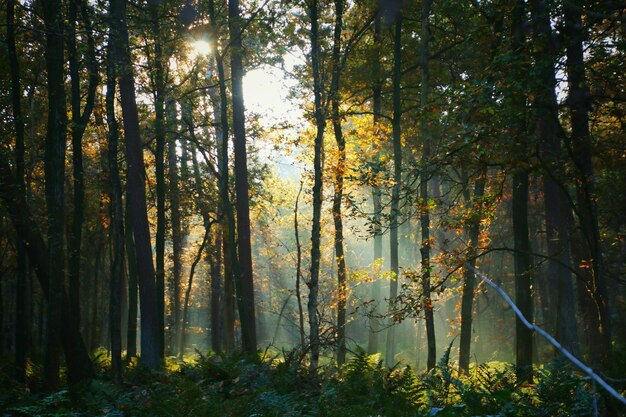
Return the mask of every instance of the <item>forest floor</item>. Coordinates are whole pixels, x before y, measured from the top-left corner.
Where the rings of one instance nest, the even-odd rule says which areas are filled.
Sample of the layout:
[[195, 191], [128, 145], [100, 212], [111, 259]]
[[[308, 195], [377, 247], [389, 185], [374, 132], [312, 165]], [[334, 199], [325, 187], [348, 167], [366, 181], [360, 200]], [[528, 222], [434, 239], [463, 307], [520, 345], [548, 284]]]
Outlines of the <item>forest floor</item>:
[[324, 367], [313, 373], [304, 365], [298, 351], [253, 361], [238, 357], [204, 356], [184, 361], [169, 357], [163, 372], [149, 372], [133, 361], [126, 365], [123, 385], [115, 385], [108, 377], [108, 361], [105, 355], [97, 356], [99, 377], [89, 382], [52, 392], [42, 391], [41, 370], [30, 368], [28, 385], [18, 384], [3, 371], [0, 375], [0, 416], [243, 416], [248, 417], [271, 416], [320, 416], [333, 417], [398, 416], [567, 416], [626, 415], [626, 411], [601, 393], [595, 394], [590, 381], [573, 371], [566, 363], [556, 361], [536, 369], [533, 384], [516, 381], [514, 366], [500, 362], [494, 362], [474, 367], [468, 375], [459, 375], [448, 363], [448, 355], [444, 355], [437, 367], [428, 373], [416, 374], [410, 367], [398, 366], [391, 369], [382, 365], [378, 355], [369, 356], [362, 352], [356, 353], [342, 369]]

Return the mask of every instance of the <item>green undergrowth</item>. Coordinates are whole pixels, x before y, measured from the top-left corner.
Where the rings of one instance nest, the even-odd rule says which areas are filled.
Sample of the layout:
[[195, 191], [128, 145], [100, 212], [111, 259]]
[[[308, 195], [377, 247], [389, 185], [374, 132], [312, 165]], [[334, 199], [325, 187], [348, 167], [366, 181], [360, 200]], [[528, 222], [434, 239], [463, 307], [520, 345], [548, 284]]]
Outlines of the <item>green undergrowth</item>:
[[436, 416], [594, 416], [594, 397], [600, 416], [604, 413], [605, 400], [601, 393], [596, 397], [589, 382], [575, 373], [564, 362], [554, 362], [536, 370], [533, 384], [517, 382], [513, 366], [502, 363], [489, 363], [474, 367], [468, 375], [460, 375], [449, 363], [449, 353], [445, 354], [436, 368], [427, 373], [417, 374], [411, 368], [399, 365], [390, 369], [384, 366], [378, 355], [370, 356], [359, 350], [340, 371], [327, 366], [311, 373], [297, 354], [289, 353], [251, 360], [236, 356], [200, 355], [192, 360], [169, 359], [161, 372], [150, 372], [134, 361], [126, 365], [123, 385], [115, 385], [108, 379], [105, 359], [99, 362], [100, 376], [92, 381], [54, 392], [30, 392], [25, 385], [11, 381], [5, 367], [0, 380], [0, 416], [230, 416], [237, 417], [274, 416], [278, 417], [299, 416], [341, 417], [350, 416], [387, 416], [391, 417]]

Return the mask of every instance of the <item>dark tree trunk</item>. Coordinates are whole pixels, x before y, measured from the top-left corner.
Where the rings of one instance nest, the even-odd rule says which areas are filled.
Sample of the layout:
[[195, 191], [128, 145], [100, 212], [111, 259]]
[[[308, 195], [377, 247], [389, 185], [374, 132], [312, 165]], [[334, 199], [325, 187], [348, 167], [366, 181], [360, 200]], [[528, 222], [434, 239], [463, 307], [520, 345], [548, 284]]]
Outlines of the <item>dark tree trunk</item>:
[[346, 280], [346, 266], [344, 245], [342, 207], [344, 180], [346, 159], [345, 142], [342, 129], [342, 122], [339, 110], [341, 98], [339, 90], [340, 86], [341, 64], [340, 60], [341, 54], [341, 40], [343, 25], [343, 14], [344, 4], [343, 0], [335, 0], [335, 20], [333, 36], [332, 63], [332, 75], [330, 91], [333, 131], [338, 150], [337, 164], [335, 168], [335, 180], [332, 211], [335, 231], [334, 238], [335, 258], [337, 269], [337, 363], [340, 367], [345, 363], [346, 355], [346, 305], [347, 301]]
[[132, 217], [128, 198], [127, 197], [125, 209], [125, 243], [128, 278], [128, 317], [127, 340], [127, 359], [137, 356], [137, 330], [138, 296], [138, 287], [137, 264], [136, 260], [134, 240], [132, 232]]
[[301, 293], [301, 289], [302, 275], [301, 271], [302, 261], [302, 251], [299, 234], [298, 213], [298, 208], [300, 196], [303, 188], [303, 183], [302, 181], [296, 198], [294, 210], [294, 231], [297, 255], [296, 253], [296, 280], [295, 291], [298, 307], [299, 328], [300, 342], [301, 348], [304, 349], [305, 345], [305, 339], [304, 316]]
[[[464, 272], [463, 281], [461, 312], [461, 327], [459, 353], [459, 370], [466, 373], [469, 372], [472, 332], [472, 318], [474, 294], [474, 273], [472, 269], [476, 266], [476, 257], [480, 230], [481, 216], [474, 214], [471, 223], [467, 226], [466, 233], [469, 240], [469, 245], [467, 253], [468, 262], [472, 268], [465, 268]], [[464, 192], [466, 207], [470, 210], [478, 210], [482, 205], [482, 199], [484, 195], [486, 173], [483, 173], [481, 177], [475, 181], [473, 197], [470, 196], [469, 185], [469, 180], [465, 177], [466, 183]]]
[[[19, 194], [24, 194], [26, 190], [24, 180], [25, 176], [24, 155], [25, 151], [24, 140], [24, 122], [21, 107], [21, 98], [22, 92], [21, 88], [19, 64], [17, 56], [15, 33], [15, 10], [16, 0], [8, 0], [6, 18], [7, 28], [6, 41], [7, 45], [11, 78], [11, 96], [12, 110], [15, 132], [15, 153], [16, 183]], [[18, 381], [24, 382], [26, 374], [26, 357], [29, 345], [30, 324], [27, 320], [27, 294], [28, 288], [27, 283], [28, 279], [27, 270], [27, 255], [21, 239], [17, 238], [16, 243], [17, 268], [16, 285], [15, 322], [15, 376]]]
[[143, 158], [132, 66], [130, 57], [128, 33], [126, 23], [125, 0], [110, 0], [113, 43], [116, 47], [116, 61], [118, 65], [120, 94], [124, 127], [126, 147], [128, 196], [131, 209], [132, 222], [138, 273], [141, 307], [141, 360], [150, 369], [159, 368], [163, 352], [159, 337], [163, 330], [161, 326], [162, 320], [158, 315], [154, 265], [152, 261], [152, 257], [145, 191], [145, 168]]
[[237, 301], [241, 325], [242, 345], [243, 352], [249, 355], [255, 355], [257, 346], [254, 292], [249, 205], [249, 198], [244, 106], [242, 82], [244, 72], [242, 60], [242, 37], [239, 6], [239, 0], [229, 0], [229, 20], [232, 86], [233, 121], [234, 165], [236, 200], [237, 228], [237, 243], [240, 271], [239, 278], [236, 282]]
[[[533, 278], [528, 219], [529, 181], [527, 169], [519, 167], [514, 170], [513, 176], [512, 209], [514, 245], [515, 283], [515, 302], [524, 316], [532, 323], [533, 317], [532, 288]], [[517, 375], [520, 380], [532, 381], [532, 359], [533, 343], [532, 332], [524, 326], [520, 319], [516, 317], [516, 343], [515, 348]], [[512, 22], [512, 50], [518, 65], [520, 76], [527, 66], [523, 58], [525, 17], [524, 2], [518, 0], [513, 11]], [[518, 116], [518, 121], [515, 132], [515, 156], [520, 162], [526, 159], [528, 145], [525, 118]], [[513, 106], [521, 115], [525, 114], [526, 99], [524, 95], [517, 91], [513, 91]]]
[[[91, 23], [86, 4], [81, 0], [71, 0], [69, 6], [69, 24], [70, 32], [67, 39], [71, 92], [71, 141], [72, 145], [73, 191], [74, 212], [68, 243], [69, 258], [68, 262], [69, 292], [70, 307], [77, 320], [78, 326], [80, 315], [80, 278], [81, 256], [82, 232], [84, 220], [84, 201], [85, 191], [83, 161], [82, 140], [84, 133], [94, 107], [97, 87], [99, 81], [95, 45]], [[87, 93], [84, 109], [82, 109], [81, 102], [80, 58], [77, 48], [76, 23], [80, 9], [87, 39], [87, 63], [89, 74]]]
[[535, 70], [537, 81], [534, 104], [536, 125], [535, 130], [539, 143], [544, 172], [542, 177], [543, 185], [547, 246], [549, 259], [548, 268], [550, 292], [555, 295], [557, 315], [555, 324], [557, 336], [563, 346], [576, 351], [578, 343], [575, 322], [575, 309], [573, 283], [570, 269], [569, 232], [566, 211], [572, 211], [567, 202], [569, 198], [566, 191], [559, 182], [563, 177], [560, 131], [556, 93], [555, 92], [556, 82], [554, 65], [557, 61], [557, 50], [553, 42], [553, 35], [548, 6], [544, 0], [534, 0], [530, 2], [531, 8]]
[[578, 181], [576, 181], [576, 191], [580, 229], [583, 238], [587, 261], [591, 260], [590, 265], [592, 270], [591, 281], [587, 283], [579, 283], [579, 287], [589, 286], [598, 314], [585, 314], [586, 328], [599, 330], [586, 334], [586, 338], [593, 347], [589, 349], [596, 364], [605, 364], [609, 355], [611, 343], [611, 330], [609, 308], [599, 227], [595, 192], [592, 141], [589, 128], [589, 113], [591, 106], [591, 96], [586, 82], [583, 43], [586, 39], [581, 14], [583, 7], [581, 0], [564, 3], [565, 31], [567, 50], [566, 66], [569, 92], [567, 103], [570, 109], [571, 137], [570, 155], [578, 171]]
[[[421, 228], [421, 244], [420, 248], [421, 260], [422, 286], [428, 351], [427, 366], [429, 370], [436, 366], [436, 346], [433, 307], [431, 297], [431, 269], [430, 256], [431, 252], [430, 223], [428, 183], [432, 174], [429, 166], [430, 162], [430, 133], [424, 120], [420, 125], [420, 133], [423, 143], [421, 162], [420, 194], [421, 206], [420, 220]], [[424, 0], [422, 4], [421, 41], [420, 50], [420, 61], [422, 72], [420, 103], [422, 110], [425, 114], [430, 113], [426, 110], [430, 86], [429, 62], [429, 46], [430, 36], [429, 19], [432, 0]]]
[[[394, 170], [394, 183], [392, 191], [390, 210], [390, 267], [392, 275], [390, 279], [390, 309], [394, 311], [398, 290], [399, 270], [399, 254], [398, 225], [400, 196], [402, 180], [402, 163], [401, 122], [402, 111], [401, 107], [402, 45], [402, 15], [399, 11], [396, 18], [395, 27], [393, 69], [393, 108], [392, 131]], [[386, 365], [392, 367], [395, 363], [396, 333], [396, 324], [392, 322], [387, 332], [386, 357]]]
[[106, 114], [108, 129], [108, 164], [111, 199], [111, 218], [112, 250], [113, 254], [110, 271], [109, 329], [111, 341], [111, 369], [112, 379], [119, 384], [122, 379], [122, 338], [121, 319], [122, 287], [124, 263], [124, 216], [122, 198], [122, 191], [118, 163], [118, 127], [115, 115], [115, 89], [116, 83], [112, 52], [112, 45], [107, 46], [107, 57], [108, 61], [107, 70]]
[[49, 287], [47, 297], [47, 316], [44, 376], [47, 386], [54, 390], [59, 381], [59, 339], [62, 327], [67, 325], [62, 322], [63, 299], [65, 294], [64, 281], [64, 184], [67, 118], [64, 85], [64, 65], [63, 18], [61, 14], [61, 4], [59, 0], [45, 1], [43, 11], [46, 34], [46, 47], [45, 52], [47, 75], [48, 105], [48, 117], [45, 147], [45, 189], [48, 224], [48, 265]]
[[311, 239], [312, 244], [311, 253], [310, 280], [307, 284], [309, 288], [309, 295], [308, 306], [310, 334], [309, 339], [311, 355], [310, 368], [314, 371], [318, 366], [320, 349], [318, 307], [318, 292], [321, 251], [320, 247], [321, 231], [322, 191], [322, 179], [323, 169], [322, 165], [324, 132], [326, 124], [326, 117], [323, 106], [322, 88], [322, 82], [319, 64], [320, 53], [318, 11], [319, 4], [318, 0], [312, 0], [309, 4], [309, 16], [311, 23], [310, 37], [311, 47], [311, 60], [313, 76], [314, 102], [315, 121], [317, 130], [314, 143], [314, 175], [313, 198], [313, 213]]
[[[215, 57], [219, 88], [219, 98], [215, 96], [212, 89], [208, 89], [214, 108], [214, 114], [216, 121], [216, 136], [218, 147], [218, 159], [220, 199], [222, 203], [224, 214], [222, 223], [223, 239], [224, 283], [224, 348], [226, 352], [232, 352], [234, 348], [235, 301], [234, 296], [234, 282], [238, 280], [239, 268], [236, 250], [234, 211], [230, 200], [229, 189], [228, 144], [229, 131], [228, 112], [228, 98], [226, 90], [226, 84], [223, 59], [222, 55], [218, 53]], [[213, 33], [218, 33], [213, 0], [209, 0], [209, 11], [211, 28]], [[215, 48], [217, 52], [217, 43], [214, 41]]]
[[154, 40], [153, 80], [155, 117], [154, 130], [156, 146], [155, 155], [156, 195], [157, 219], [155, 242], [156, 284], [157, 309], [159, 348], [162, 356], [165, 351], [165, 249], [166, 215], [165, 208], [166, 194], [165, 171], [165, 142], [166, 138], [165, 115], [165, 102], [166, 94], [164, 62], [165, 58], [162, 49], [162, 42], [160, 32], [159, 2], [151, 0], [149, 4], [152, 23], [152, 33]]

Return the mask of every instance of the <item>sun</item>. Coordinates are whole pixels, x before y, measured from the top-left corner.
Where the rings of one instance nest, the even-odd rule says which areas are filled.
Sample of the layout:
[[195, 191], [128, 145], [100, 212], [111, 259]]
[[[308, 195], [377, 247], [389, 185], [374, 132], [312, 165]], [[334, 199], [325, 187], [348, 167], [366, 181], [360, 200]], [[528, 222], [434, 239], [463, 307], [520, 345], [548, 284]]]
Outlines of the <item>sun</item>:
[[191, 59], [195, 59], [199, 57], [204, 57], [208, 56], [211, 52], [211, 46], [207, 41], [203, 40], [196, 40], [191, 43]]

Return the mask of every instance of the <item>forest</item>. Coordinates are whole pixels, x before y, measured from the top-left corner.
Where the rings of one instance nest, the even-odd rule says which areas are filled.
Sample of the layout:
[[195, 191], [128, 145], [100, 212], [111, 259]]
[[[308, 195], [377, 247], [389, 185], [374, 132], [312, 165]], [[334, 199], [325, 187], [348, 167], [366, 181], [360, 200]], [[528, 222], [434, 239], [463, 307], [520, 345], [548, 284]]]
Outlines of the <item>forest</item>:
[[611, 0], [0, 0], [0, 415], [13, 416], [626, 416], [626, 2]]

